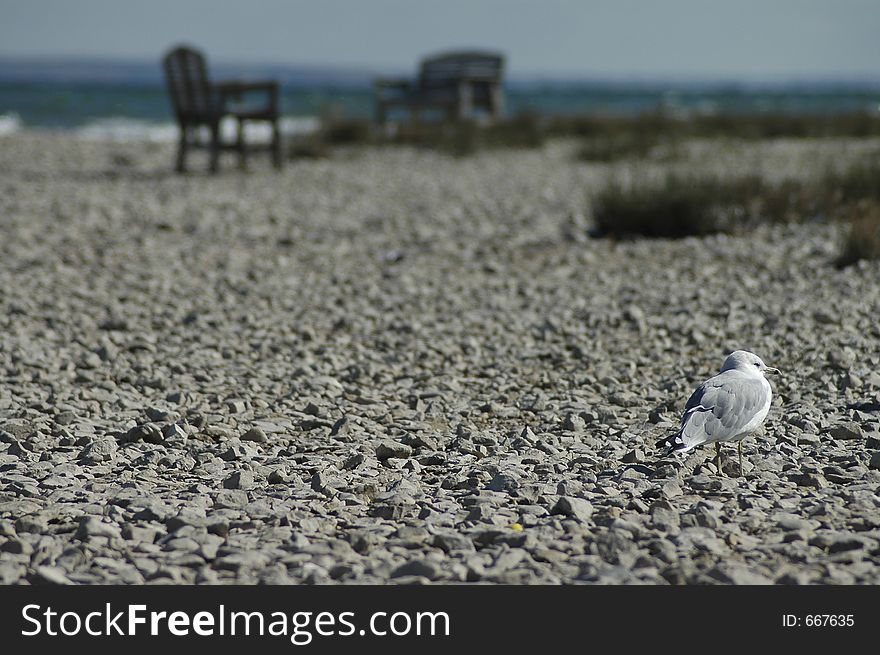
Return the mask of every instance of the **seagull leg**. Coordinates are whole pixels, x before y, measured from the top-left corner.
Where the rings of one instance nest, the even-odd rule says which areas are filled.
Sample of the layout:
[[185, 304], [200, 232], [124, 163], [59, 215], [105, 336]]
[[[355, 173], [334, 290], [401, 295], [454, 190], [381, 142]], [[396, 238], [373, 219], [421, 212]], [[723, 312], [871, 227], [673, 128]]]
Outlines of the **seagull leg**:
[[721, 467], [721, 459], [720, 455], [721, 451], [720, 446], [720, 442], [715, 442], [716, 456], [716, 465], [719, 475], [723, 475]]
[[743, 477], [742, 454], [742, 441], [738, 441], [738, 447], [739, 467], [740, 477]]

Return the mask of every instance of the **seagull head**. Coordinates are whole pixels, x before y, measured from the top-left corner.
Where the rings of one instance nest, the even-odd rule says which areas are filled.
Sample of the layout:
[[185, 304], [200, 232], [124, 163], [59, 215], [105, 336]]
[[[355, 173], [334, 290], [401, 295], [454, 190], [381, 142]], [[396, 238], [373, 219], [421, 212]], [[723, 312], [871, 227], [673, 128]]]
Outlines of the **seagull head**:
[[729, 370], [737, 370], [752, 375], [762, 376], [763, 373], [779, 373], [778, 369], [766, 366], [762, 359], [753, 353], [742, 350], [737, 350], [727, 356], [722, 367], [721, 372]]

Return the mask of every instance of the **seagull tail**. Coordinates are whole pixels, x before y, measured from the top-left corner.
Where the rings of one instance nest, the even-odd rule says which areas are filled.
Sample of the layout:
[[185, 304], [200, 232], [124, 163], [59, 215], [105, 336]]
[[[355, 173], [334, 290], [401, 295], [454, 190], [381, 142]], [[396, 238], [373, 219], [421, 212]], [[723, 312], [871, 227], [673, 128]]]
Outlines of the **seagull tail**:
[[659, 449], [663, 448], [668, 449], [660, 457], [667, 457], [674, 452], [685, 449], [686, 447], [681, 432], [676, 432], [675, 434], [661, 439], [656, 442], [655, 447]]

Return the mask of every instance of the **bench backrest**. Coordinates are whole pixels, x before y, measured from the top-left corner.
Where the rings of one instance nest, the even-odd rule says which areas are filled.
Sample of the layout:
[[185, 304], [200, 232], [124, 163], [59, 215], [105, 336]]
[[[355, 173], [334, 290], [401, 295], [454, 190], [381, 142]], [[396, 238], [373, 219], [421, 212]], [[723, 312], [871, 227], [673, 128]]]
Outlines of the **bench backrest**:
[[459, 80], [465, 77], [478, 77], [493, 81], [500, 82], [503, 70], [504, 56], [495, 53], [475, 52], [463, 52], [447, 53], [427, 58], [421, 63], [419, 82], [420, 88], [427, 89], [448, 88], [457, 84]]
[[180, 122], [199, 122], [210, 118], [213, 111], [213, 103], [204, 55], [198, 51], [181, 45], [167, 53], [163, 60], [167, 84], [173, 107]]

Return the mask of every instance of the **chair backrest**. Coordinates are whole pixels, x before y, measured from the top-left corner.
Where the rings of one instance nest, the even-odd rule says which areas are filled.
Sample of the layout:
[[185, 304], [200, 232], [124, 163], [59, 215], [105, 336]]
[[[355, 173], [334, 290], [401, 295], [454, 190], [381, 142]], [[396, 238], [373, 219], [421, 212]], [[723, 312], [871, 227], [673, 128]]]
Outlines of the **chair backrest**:
[[179, 122], [202, 122], [210, 119], [214, 112], [214, 105], [204, 56], [198, 51], [189, 47], [181, 46], [173, 49], [165, 55], [163, 62], [169, 94]]
[[442, 88], [455, 85], [462, 77], [475, 76], [500, 83], [503, 71], [504, 58], [501, 54], [476, 51], [467, 52], [451, 52], [430, 57], [423, 60], [420, 69], [419, 84], [423, 89]]

